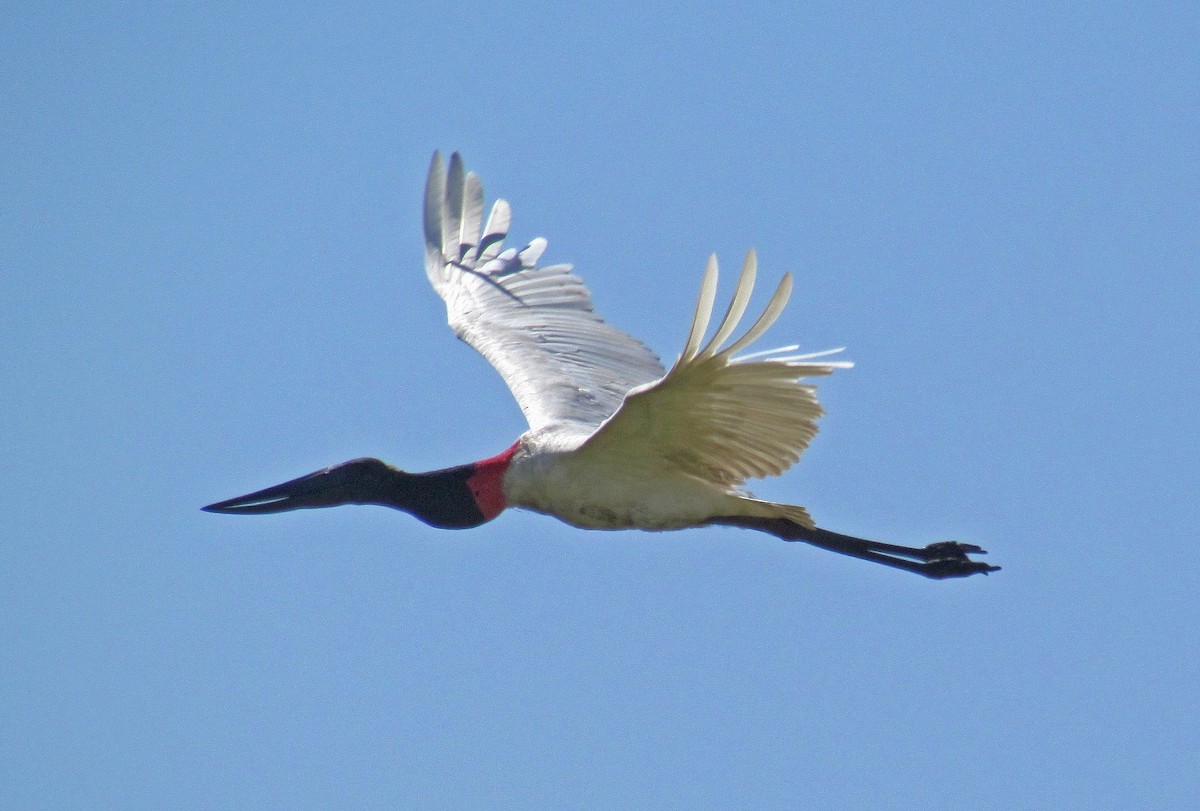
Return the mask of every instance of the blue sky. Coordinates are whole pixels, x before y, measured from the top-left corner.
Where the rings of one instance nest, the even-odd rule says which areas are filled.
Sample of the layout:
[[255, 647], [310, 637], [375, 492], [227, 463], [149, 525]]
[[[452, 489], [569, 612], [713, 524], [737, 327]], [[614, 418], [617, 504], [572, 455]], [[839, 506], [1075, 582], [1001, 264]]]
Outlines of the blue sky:
[[[583, 10], [533, 2], [501, 5], [107, 8], [25, 3], [0, 28], [0, 459], [0, 782], [12, 808], [661, 807], [919, 808], [1192, 807], [1200, 798], [1200, 629], [1194, 358], [1200, 288], [1200, 16], [1190, 4], [860, 5], [608, 5]], [[798, 292], [770, 338], [815, 349], [845, 345], [857, 366], [823, 384], [823, 430], [799, 466], [755, 492], [808, 507], [822, 527], [906, 544], [958, 537], [985, 546], [1000, 574], [939, 583], [748, 532], [590, 533], [515, 511], [473, 532], [440, 532], [385, 508], [347, 508], [242, 519], [201, 513], [200, 506], [364, 454], [420, 471], [493, 455], [513, 442], [524, 421], [496, 374], [450, 332], [421, 268], [420, 193], [433, 149], [460, 150], [489, 193], [513, 202], [515, 239], [549, 238], [548, 261], [573, 261], [607, 317], [672, 361], [682, 344], [706, 255], [718, 252], [729, 283], [746, 248], [757, 247], [763, 282], [794, 270]]]

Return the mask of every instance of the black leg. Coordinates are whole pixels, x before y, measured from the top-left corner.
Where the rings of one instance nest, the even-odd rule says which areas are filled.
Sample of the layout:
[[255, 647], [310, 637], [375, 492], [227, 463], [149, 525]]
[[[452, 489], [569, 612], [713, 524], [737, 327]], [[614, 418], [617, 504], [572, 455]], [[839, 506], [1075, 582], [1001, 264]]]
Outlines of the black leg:
[[807, 528], [783, 518], [759, 518], [738, 516], [711, 519], [705, 523], [742, 527], [766, 532], [787, 541], [801, 541], [827, 550], [915, 573], [934, 579], [964, 577], [979, 573], [986, 574], [1001, 568], [984, 563], [971, 560], [967, 554], [986, 554], [979, 546], [950, 541], [934, 543], [920, 548], [883, 543], [841, 534], [818, 528]]

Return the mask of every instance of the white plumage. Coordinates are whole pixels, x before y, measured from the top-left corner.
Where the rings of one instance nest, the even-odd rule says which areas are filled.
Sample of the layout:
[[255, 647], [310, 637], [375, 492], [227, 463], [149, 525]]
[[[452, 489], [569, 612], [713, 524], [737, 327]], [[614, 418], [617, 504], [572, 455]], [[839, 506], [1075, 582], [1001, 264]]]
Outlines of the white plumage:
[[510, 504], [550, 513], [583, 527], [663, 529], [688, 526], [716, 515], [781, 516], [812, 526], [804, 508], [757, 501], [739, 488], [747, 479], [778, 475], [795, 463], [814, 435], [822, 412], [813, 386], [800, 382], [852, 364], [820, 359], [841, 350], [797, 355], [794, 345], [739, 357], [781, 315], [793, 287], [790, 274], [785, 275], [762, 314], [742, 336], [729, 343], [747, 309], [758, 269], [754, 251], [748, 252], [730, 304], [710, 341], [703, 343], [715, 304], [718, 272], [715, 255], [709, 259], [684, 351], [668, 373], [645, 346], [594, 314], [588, 290], [568, 265], [536, 266], [547, 242], [539, 237], [521, 251], [502, 248], [512, 214], [501, 199], [481, 231], [482, 185], [454, 153], [447, 173], [436, 154], [431, 166], [425, 202], [426, 269], [433, 285], [446, 302], [450, 326], [499, 370], [531, 424], [503, 481]]
[[502, 248], [512, 215], [505, 200], [496, 201], [486, 224], [479, 230], [484, 199], [481, 184], [473, 173], [466, 174], [457, 153], [452, 155], [448, 175], [438, 154], [434, 156], [427, 182], [424, 217], [426, 270], [433, 287], [446, 302], [449, 324], [458, 336], [482, 354], [503, 377], [534, 431], [570, 423], [593, 428], [614, 412], [632, 387], [660, 378], [664, 370], [655, 355], [640, 342], [603, 322], [593, 311], [590, 292], [566, 264], [538, 267], [536, 263], [547, 245], [545, 239], [535, 239], [522, 250]]

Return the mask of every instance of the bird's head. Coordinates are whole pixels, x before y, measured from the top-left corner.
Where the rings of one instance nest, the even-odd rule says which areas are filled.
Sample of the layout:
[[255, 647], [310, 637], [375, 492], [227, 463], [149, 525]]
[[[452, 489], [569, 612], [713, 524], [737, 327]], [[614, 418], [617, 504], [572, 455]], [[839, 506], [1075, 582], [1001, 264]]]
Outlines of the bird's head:
[[405, 511], [432, 526], [443, 528], [465, 528], [477, 526], [495, 517], [506, 505], [501, 479], [512, 453], [511, 449], [506, 454], [481, 462], [425, 473], [408, 473], [375, 458], [355, 459], [270, 487], [203, 507], [208, 512], [228, 514], [262, 514], [352, 504], [382, 505]]
[[393, 507], [399, 482], [410, 475], [376, 458], [360, 458], [326, 468], [277, 485], [203, 507], [207, 512], [233, 514], [268, 514], [299, 509], [327, 507], [349, 504], [382, 504]]

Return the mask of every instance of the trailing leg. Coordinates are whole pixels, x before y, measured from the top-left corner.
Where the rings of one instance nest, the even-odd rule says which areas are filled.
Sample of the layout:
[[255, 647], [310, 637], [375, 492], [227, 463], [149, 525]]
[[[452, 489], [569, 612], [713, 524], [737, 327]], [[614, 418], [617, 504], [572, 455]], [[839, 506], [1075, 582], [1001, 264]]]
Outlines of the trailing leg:
[[896, 545], [845, 535], [814, 527], [808, 528], [788, 519], [745, 516], [731, 516], [708, 519], [707, 524], [734, 526], [766, 532], [787, 541], [801, 541], [827, 550], [911, 572], [934, 579], [964, 577], [979, 573], [986, 574], [1001, 568], [971, 559], [968, 554], [986, 554], [979, 546], [950, 541], [934, 543], [921, 548]]

